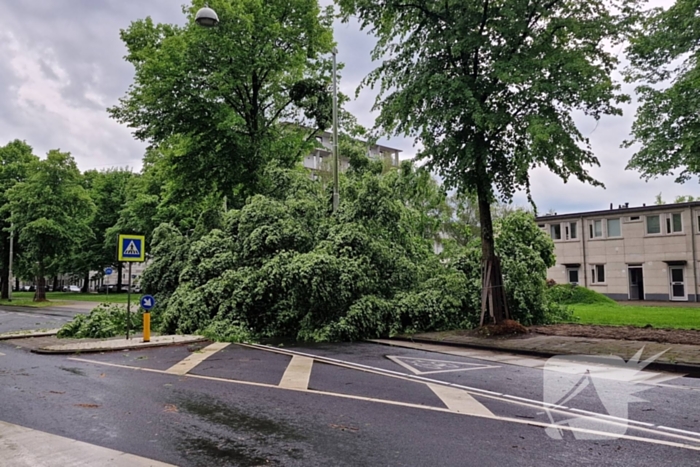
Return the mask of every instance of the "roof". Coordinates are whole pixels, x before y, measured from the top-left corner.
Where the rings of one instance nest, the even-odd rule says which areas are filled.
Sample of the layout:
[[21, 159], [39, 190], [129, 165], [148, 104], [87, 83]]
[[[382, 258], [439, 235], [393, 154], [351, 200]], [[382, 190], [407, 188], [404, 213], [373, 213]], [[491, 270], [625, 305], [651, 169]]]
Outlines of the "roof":
[[673, 210], [700, 207], [700, 202], [694, 201], [692, 202], [658, 205], [654, 205], [634, 207], [622, 207], [604, 210], [590, 211], [570, 213], [564, 214], [546, 215], [536, 217], [536, 221], [540, 222], [543, 221], [560, 220], [585, 217], [609, 217], [612, 215], [630, 215], [640, 213]]

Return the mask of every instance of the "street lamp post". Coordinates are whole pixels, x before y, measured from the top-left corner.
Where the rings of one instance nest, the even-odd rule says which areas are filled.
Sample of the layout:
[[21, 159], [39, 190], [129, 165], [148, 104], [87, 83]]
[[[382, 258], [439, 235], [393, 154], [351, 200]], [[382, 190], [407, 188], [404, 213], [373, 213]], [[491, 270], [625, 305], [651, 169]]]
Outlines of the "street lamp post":
[[[332, 107], [333, 141], [333, 192], [333, 213], [337, 211], [339, 204], [339, 169], [338, 146], [338, 129], [337, 86], [337, 62], [336, 58], [337, 50], [335, 47], [332, 51], [333, 59], [333, 103]], [[216, 26], [219, 22], [219, 18], [214, 10], [206, 6], [198, 10], [195, 16], [195, 22], [202, 27], [210, 28]]]
[[333, 193], [333, 213], [337, 211], [339, 203], [339, 169], [338, 146], [338, 125], [337, 90], [337, 65], [336, 61], [337, 51], [335, 47], [332, 51], [333, 59], [333, 66], [332, 70], [333, 76], [333, 101], [332, 105], [333, 143], [333, 176], [334, 180]]

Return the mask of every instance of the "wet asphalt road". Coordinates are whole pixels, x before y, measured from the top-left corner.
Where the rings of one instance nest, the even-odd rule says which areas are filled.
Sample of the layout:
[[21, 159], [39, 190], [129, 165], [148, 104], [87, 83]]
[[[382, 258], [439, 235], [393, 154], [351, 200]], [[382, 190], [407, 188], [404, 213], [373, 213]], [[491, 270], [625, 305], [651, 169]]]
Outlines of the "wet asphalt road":
[[[551, 439], [542, 427], [526, 423], [548, 421], [542, 410], [501, 397], [474, 397], [500, 420], [445, 412], [445, 402], [423, 383], [317, 362], [313, 363], [307, 391], [294, 391], [277, 387], [290, 362], [291, 356], [233, 345], [214, 354], [183, 376], [162, 373], [206, 344], [76, 356], [49, 356], [33, 354], [7, 340], [0, 347], [0, 420], [182, 466], [452, 466], [657, 465], [700, 465], [700, 451], [627, 439], [581, 440], [566, 431], [562, 440]], [[293, 351], [300, 351], [409, 375], [410, 371], [386, 356], [413, 362], [423, 359], [451, 362], [471, 369], [424, 375], [435, 379], [527, 399], [543, 400], [543, 372], [537, 369], [367, 343], [349, 344], [283, 347]], [[651, 386], [635, 395], [647, 401], [629, 403], [629, 418], [653, 426], [666, 426], [689, 431], [700, 431], [700, 379], [677, 378], [664, 383], [672, 387]], [[569, 407], [598, 412], [606, 410], [595, 393], [586, 388]], [[663, 442], [680, 440], [630, 428], [625, 434]], [[615, 388], [621, 395], [629, 392], [629, 383], [619, 383]]]

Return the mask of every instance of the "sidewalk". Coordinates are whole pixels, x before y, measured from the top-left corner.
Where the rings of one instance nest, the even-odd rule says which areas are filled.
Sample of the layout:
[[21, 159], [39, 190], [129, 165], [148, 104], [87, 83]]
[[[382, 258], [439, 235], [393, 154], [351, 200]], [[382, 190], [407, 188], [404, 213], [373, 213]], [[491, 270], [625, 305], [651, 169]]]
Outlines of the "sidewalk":
[[665, 371], [679, 372], [700, 375], [700, 345], [672, 344], [643, 341], [573, 337], [543, 335], [534, 333], [523, 336], [504, 338], [466, 336], [460, 331], [447, 331], [445, 332], [423, 333], [407, 336], [398, 336], [393, 339], [398, 340], [439, 344], [507, 352], [546, 358], [557, 355], [583, 354], [588, 355], [613, 355], [622, 357], [626, 360], [630, 358], [638, 351], [643, 348], [642, 360], [662, 352], [666, 351], [651, 364], [647, 368]]

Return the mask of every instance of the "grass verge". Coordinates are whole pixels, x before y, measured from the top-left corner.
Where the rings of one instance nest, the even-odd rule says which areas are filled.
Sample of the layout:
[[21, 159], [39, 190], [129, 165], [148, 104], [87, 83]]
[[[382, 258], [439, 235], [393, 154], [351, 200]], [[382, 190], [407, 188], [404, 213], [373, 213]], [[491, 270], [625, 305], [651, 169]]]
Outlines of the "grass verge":
[[623, 306], [614, 303], [576, 304], [568, 305], [574, 310], [574, 314], [578, 319], [577, 324], [600, 325], [625, 325], [643, 327], [649, 325], [655, 328], [682, 329], [700, 329], [700, 307], [669, 307], [657, 306], [651, 307], [627, 305]]
[[[105, 294], [88, 293], [88, 294], [64, 292], [47, 292], [46, 295], [48, 302], [33, 302], [34, 292], [13, 292], [13, 299], [10, 303], [6, 300], [0, 300], [0, 304], [5, 305], [41, 307], [63, 305], [67, 302], [76, 301], [102, 303], [127, 303], [127, 293], [105, 295]], [[138, 302], [139, 294], [132, 294], [132, 303]]]

